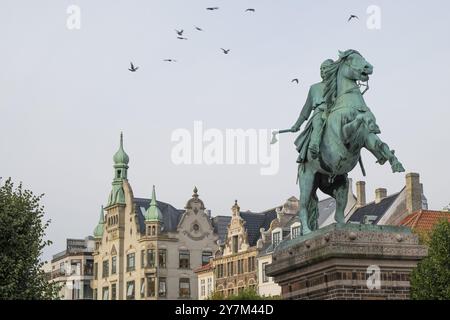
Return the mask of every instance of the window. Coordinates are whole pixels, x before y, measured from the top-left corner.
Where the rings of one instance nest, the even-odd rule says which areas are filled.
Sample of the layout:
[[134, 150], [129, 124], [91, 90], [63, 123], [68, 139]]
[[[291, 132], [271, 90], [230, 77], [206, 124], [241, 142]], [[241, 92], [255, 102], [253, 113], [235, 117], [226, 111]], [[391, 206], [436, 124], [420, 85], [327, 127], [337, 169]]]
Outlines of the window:
[[236, 235], [232, 237], [232, 250], [233, 254], [238, 252], [238, 235]]
[[92, 299], [93, 297], [93, 291], [90, 284], [91, 282], [91, 280], [85, 280], [83, 283], [83, 299]]
[[92, 259], [88, 259], [85, 261], [84, 268], [84, 275], [93, 275], [93, 263], [94, 263]]
[[228, 262], [227, 265], [227, 276], [233, 276], [234, 274], [234, 263], [232, 262]]
[[147, 252], [147, 267], [153, 268], [154, 266], [155, 268], [155, 250], [153, 249], [148, 249]]
[[267, 283], [269, 280], [266, 274], [266, 267], [268, 264], [268, 262], [264, 262], [263, 264], [262, 262], [261, 274], [262, 272], [262, 281], [263, 283]]
[[97, 280], [98, 276], [98, 263], [94, 263], [94, 279]]
[[97, 290], [98, 289], [94, 289], [93, 292], [93, 299], [96, 300], [98, 299]]
[[155, 286], [156, 282], [155, 281], [155, 277], [148, 277], [147, 280], [147, 288], [148, 292], [147, 293], [148, 297], [154, 297], [155, 295]]
[[145, 266], [145, 250], [141, 250], [141, 268], [144, 268]]
[[159, 278], [159, 296], [162, 297], [166, 297], [166, 278]]
[[107, 260], [103, 261], [102, 276], [102, 278], [105, 278], [109, 276], [109, 262], [110, 261]]
[[281, 231], [277, 231], [279, 232], [274, 232], [272, 235], [272, 242], [274, 247], [276, 247], [281, 241]]
[[221, 264], [217, 265], [217, 278], [223, 278], [224, 276], [224, 264]]
[[127, 270], [128, 272], [136, 270], [135, 269], [135, 253], [131, 253], [127, 255]]
[[210, 296], [213, 290], [212, 282], [212, 278], [210, 276], [207, 280], [207, 295]]
[[232, 296], [234, 294], [234, 290], [235, 289], [232, 288], [228, 289], [227, 294], [228, 296]]
[[108, 300], [109, 298], [109, 287], [103, 287], [102, 292], [102, 300]]
[[131, 300], [135, 299], [135, 282], [133, 281], [128, 281], [127, 284], [127, 300]]
[[190, 267], [190, 254], [188, 250], [184, 250], [179, 252], [179, 268], [184, 269], [189, 269]]
[[253, 272], [255, 269], [255, 257], [253, 256], [248, 258], [248, 272]]
[[203, 278], [201, 281], [201, 291], [200, 296], [203, 297], [206, 295], [206, 290], [205, 281]]
[[241, 259], [237, 261], [238, 271], [237, 269], [238, 274], [240, 274], [244, 273], [244, 261], [245, 260]]
[[159, 249], [159, 267], [162, 268], [166, 268], [167, 260], [167, 250], [165, 249]]
[[188, 278], [180, 278], [179, 283], [179, 295], [181, 298], [185, 298], [190, 297], [190, 279]]
[[81, 260], [79, 259], [74, 259], [70, 261], [70, 274], [73, 275], [81, 275]]
[[296, 237], [300, 236], [301, 231], [301, 227], [299, 226], [294, 226], [296, 227], [292, 227], [291, 232], [291, 239], [298, 238]]
[[61, 264], [60, 262], [60, 266], [59, 271], [60, 275], [65, 275], [65, 265], [63, 261]]
[[204, 251], [203, 253], [202, 251], [202, 266], [207, 265], [212, 257], [212, 252], [208, 251]]
[[141, 298], [144, 298], [145, 296], [145, 278], [141, 278], [140, 294]]
[[117, 284], [115, 283], [114, 282], [111, 286], [111, 300], [116, 300], [117, 298]]
[[111, 274], [116, 274], [117, 270], [117, 256], [113, 256], [111, 260]]

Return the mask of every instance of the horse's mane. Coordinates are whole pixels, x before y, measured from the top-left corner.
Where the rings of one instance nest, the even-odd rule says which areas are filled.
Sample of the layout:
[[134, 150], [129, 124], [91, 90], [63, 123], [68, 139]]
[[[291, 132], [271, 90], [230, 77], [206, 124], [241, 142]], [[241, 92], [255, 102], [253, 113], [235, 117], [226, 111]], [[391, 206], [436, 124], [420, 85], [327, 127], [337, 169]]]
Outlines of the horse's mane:
[[339, 51], [339, 58], [336, 62], [331, 63], [324, 68], [325, 77], [324, 80], [325, 86], [324, 93], [324, 97], [328, 108], [331, 108], [334, 104], [337, 97], [337, 82], [338, 72], [341, 66], [350, 55], [355, 53], [361, 55], [357, 50], [350, 49], [343, 52]]

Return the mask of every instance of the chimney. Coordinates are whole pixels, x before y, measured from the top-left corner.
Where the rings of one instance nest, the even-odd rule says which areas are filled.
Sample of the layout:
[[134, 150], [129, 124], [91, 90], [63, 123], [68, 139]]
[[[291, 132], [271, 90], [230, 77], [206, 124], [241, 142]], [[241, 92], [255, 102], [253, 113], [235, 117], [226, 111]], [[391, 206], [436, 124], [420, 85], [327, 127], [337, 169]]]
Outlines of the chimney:
[[375, 191], [375, 203], [378, 203], [385, 198], [386, 198], [387, 194], [387, 189], [383, 188], [377, 188]]
[[365, 206], [366, 204], [365, 181], [357, 181], [356, 184], [356, 193], [357, 201], [356, 205], [359, 207]]
[[420, 177], [418, 173], [408, 173], [406, 176], [406, 207], [408, 212], [411, 213], [418, 211], [422, 208], [422, 188], [420, 182]]

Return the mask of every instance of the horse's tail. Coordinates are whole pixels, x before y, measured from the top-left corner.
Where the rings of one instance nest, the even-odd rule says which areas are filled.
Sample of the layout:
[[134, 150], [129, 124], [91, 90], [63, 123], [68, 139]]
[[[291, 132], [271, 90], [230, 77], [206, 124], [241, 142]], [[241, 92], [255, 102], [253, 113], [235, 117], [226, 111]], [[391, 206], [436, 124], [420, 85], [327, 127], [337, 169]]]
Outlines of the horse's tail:
[[313, 231], [318, 229], [319, 228], [318, 221], [319, 212], [318, 207], [318, 198], [317, 196], [314, 192], [311, 196], [310, 200], [308, 202], [308, 222], [309, 228]]

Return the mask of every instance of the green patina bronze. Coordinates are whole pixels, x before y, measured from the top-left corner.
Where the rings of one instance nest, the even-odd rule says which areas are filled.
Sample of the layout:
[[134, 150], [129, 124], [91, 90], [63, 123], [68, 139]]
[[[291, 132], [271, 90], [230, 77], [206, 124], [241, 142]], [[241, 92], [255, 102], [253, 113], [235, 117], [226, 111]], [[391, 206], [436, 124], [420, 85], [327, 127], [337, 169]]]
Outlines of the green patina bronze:
[[375, 117], [364, 101], [363, 94], [360, 89], [361, 85], [368, 82], [370, 76], [373, 72], [373, 68], [357, 50], [348, 50], [340, 53], [337, 61], [327, 60], [321, 65], [321, 74], [323, 81], [311, 86], [307, 100], [298, 119], [291, 129], [279, 131], [281, 132], [297, 132], [302, 124], [312, 115], [300, 136], [296, 139], [295, 143], [299, 156], [297, 160], [299, 164], [298, 173], [300, 192], [300, 208], [299, 217], [301, 221], [303, 236], [318, 228], [318, 199], [316, 194], [317, 188], [336, 199], [335, 221], [339, 224], [345, 223], [344, 216], [344, 211], [347, 204], [347, 196], [349, 184], [347, 175], [359, 162], [364, 173], [360, 153], [362, 148], [366, 148], [377, 158], [377, 162], [381, 165], [388, 161], [394, 173], [404, 171], [403, 167], [387, 144], [380, 140], [377, 135], [380, 131]]

